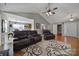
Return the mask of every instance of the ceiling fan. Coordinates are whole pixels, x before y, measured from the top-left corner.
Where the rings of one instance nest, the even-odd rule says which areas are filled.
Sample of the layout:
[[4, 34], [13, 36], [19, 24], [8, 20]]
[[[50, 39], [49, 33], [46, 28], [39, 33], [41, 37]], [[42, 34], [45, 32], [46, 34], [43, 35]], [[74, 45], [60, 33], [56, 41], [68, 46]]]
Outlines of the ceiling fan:
[[50, 5], [50, 3], [48, 3], [48, 7], [45, 9], [47, 10], [41, 13], [44, 13], [48, 16], [50, 16], [54, 14], [55, 14], [55, 10], [59, 9], [58, 8], [58, 7], [53, 8], [53, 10], [51, 10]]

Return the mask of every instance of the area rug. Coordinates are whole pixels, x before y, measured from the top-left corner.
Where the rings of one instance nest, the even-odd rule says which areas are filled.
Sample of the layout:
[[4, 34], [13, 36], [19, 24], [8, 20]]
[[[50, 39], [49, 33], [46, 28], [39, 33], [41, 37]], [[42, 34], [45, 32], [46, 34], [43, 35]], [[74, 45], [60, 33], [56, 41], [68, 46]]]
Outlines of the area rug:
[[46, 40], [48, 41], [43, 41], [36, 44], [30, 46], [26, 48], [21, 50], [23, 52], [24, 52], [23, 56], [71, 56], [72, 54], [71, 55], [71, 51], [70, 47], [66, 46], [65, 47], [64, 49], [64, 43], [57, 43], [56, 41], [52, 40]]

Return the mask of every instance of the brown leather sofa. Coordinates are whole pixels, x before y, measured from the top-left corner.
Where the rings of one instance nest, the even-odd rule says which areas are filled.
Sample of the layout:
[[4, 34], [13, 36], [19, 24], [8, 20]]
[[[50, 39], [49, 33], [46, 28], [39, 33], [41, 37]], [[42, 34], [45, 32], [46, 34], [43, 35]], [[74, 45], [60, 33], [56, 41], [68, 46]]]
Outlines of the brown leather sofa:
[[33, 30], [35, 31], [26, 30], [28, 31], [24, 30], [26, 31], [14, 31], [14, 36], [15, 40], [14, 38], [13, 43], [14, 51], [19, 50], [20, 50], [27, 47], [28, 46], [36, 43], [41, 41], [42, 39], [41, 35], [38, 34], [37, 31]]
[[55, 35], [48, 30], [43, 30], [44, 39], [46, 40], [55, 39]]

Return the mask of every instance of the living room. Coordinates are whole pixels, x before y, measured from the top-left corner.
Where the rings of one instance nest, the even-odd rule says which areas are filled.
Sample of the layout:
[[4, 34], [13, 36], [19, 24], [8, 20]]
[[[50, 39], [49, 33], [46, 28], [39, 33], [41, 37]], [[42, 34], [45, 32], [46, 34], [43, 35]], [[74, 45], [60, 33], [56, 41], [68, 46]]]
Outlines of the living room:
[[77, 8], [79, 5], [78, 3], [0, 3], [1, 10], [0, 11], [0, 26], [1, 24], [0, 29], [1, 27], [0, 32], [0, 51], [4, 51], [5, 50], [9, 51], [9, 56], [78, 56], [79, 54], [79, 48], [78, 44], [79, 40], [78, 41], [79, 37], [79, 18], [78, 13], [79, 9]]

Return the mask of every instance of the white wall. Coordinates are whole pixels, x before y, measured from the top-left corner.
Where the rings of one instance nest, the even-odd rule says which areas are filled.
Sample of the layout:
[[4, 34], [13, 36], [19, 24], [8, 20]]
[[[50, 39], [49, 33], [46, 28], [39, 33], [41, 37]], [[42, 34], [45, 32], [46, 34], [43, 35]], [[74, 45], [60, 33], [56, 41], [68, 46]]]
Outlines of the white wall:
[[77, 21], [77, 36], [79, 39], [79, 21]]
[[44, 24], [47, 30], [49, 25], [49, 24], [40, 14], [36, 13], [17, 13], [7, 12], [9, 13], [21, 16], [27, 18], [33, 19], [34, 21], [34, 29], [38, 31], [38, 32], [40, 35], [42, 31], [41, 30], [41, 26], [40, 29], [36, 29], [36, 23]]
[[0, 46], [1, 44], [1, 10], [0, 12]]
[[77, 23], [75, 22], [66, 22], [68, 23], [64, 23], [64, 36], [72, 36], [77, 37]]
[[56, 34], [57, 34], [57, 24], [53, 24], [53, 33]]
[[49, 24], [48, 27], [48, 28], [53, 34], [53, 24]]
[[[32, 19], [34, 19], [34, 22], [37, 23], [48, 25], [49, 24], [40, 14], [36, 13], [11, 13], [13, 14], [21, 16]], [[36, 27], [35, 26], [35, 28], [36, 28]]]
[[32, 25], [32, 30], [34, 30], [34, 20], [32, 19], [27, 18], [19, 16], [12, 14], [7, 13], [3, 13], [5, 16], [7, 21], [10, 22], [8, 21], [14, 22], [25, 23], [23, 24], [27, 23], [31, 23]]

